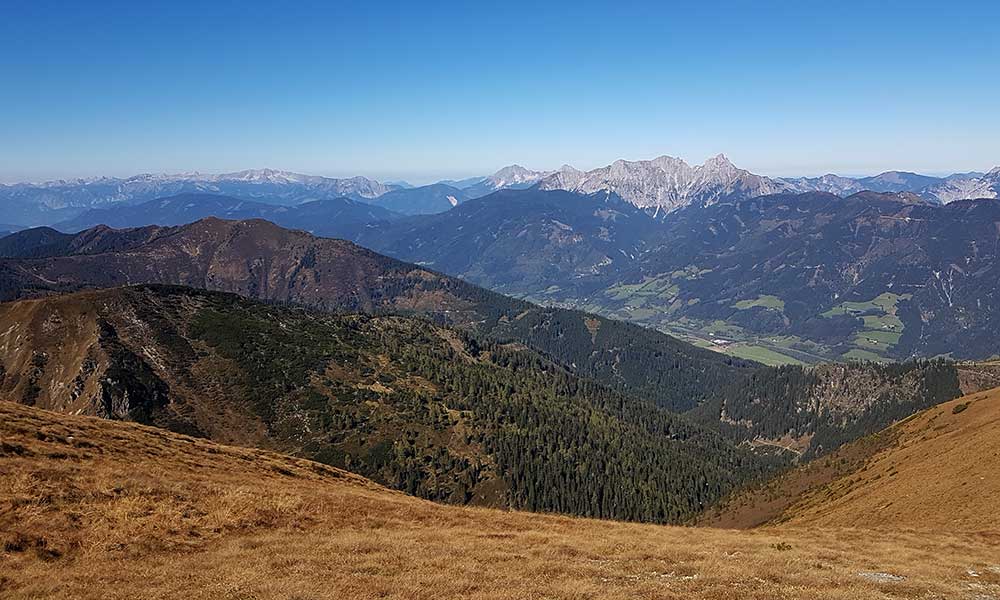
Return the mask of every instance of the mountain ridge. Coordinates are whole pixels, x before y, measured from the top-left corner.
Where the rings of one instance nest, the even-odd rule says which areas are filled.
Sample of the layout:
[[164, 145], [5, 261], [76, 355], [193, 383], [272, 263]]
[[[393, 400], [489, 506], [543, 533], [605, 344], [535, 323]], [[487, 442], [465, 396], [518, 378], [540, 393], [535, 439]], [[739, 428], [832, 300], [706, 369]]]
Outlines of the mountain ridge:
[[[285, 452], [348, 469], [396, 489], [441, 502], [507, 507], [637, 521], [684, 522], [733, 487], [768, 471], [772, 462], [642, 398], [625, 396], [577, 375], [538, 352], [521, 345], [504, 344], [411, 317], [324, 313], [255, 302], [234, 295], [174, 286], [139, 286], [92, 291], [0, 304], [0, 360], [3, 367], [0, 388], [4, 398], [60, 412], [135, 421], [217, 441]], [[647, 482], [643, 487], [627, 488], [638, 477]], [[562, 487], [545, 484], [552, 480], [567, 481]]]
[[681, 208], [661, 220], [605, 191], [585, 197], [565, 191], [534, 189], [501, 191], [443, 213], [345, 231], [341, 235], [404, 260], [424, 264], [480, 285], [542, 304], [574, 308], [664, 329], [719, 350], [750, 353], [775, 362], [926, 357], [952, 353], [957, 358], [984, 358], [993, 354], [992, 280], [999, 276], [992, 259], [1000, 205], [991, 200], [964, 200], [941, 205], [910, 193], [861, 192], [845, 198], [826, 192], [788, 193]]
[[[611, 191], [638, 206], [662, 215], [691, 204], [709, 204], [725, 199], [742, 199], [783, 192], [827, 191], [843, 196], [863, 191], [890, 192], [912, 192], [940, 203], [983, 197], [996, 198], [1000, 192], [1000, 176], [996, 167], [988, 173], [958, 173], [945, 177], [934, 177], [902, 171], [889, 171], [866, 177], [843, 177], [830, 174], [820, 177], [770, 178], [737, 167], [721, 154], [692, 167], [682, 160], [665, 155], [649, 160], [616, 160], [612, 164], [583, 172], [565, 164], [556, 171], [537, 171], [514, 164], [501, 168], [491, 175], [457, 181], [447, 180], [420, 187], [386, 184], [364, 177], [332, 178], [271, 169], [255, 169], [219, 174], [186, 173], [174, 174], [141, 174], [125, 178], [107, 177], [0, 185], [0, 201], [7, 203], [5, 220], [20, 226], [50, 225], [77, 217], [87, 209], [134, 204], [183, 193], [203, 193], [227, 195], [246, 200], [289, 206], [305, 202], [345, 197], [369, 203], [390, 194], [387, 207], [408, 214], [423, 214], [443, 211], [456, 204], [504, 189], [521, 189], [539, 184], [544, 189], [562, 189], [584, 193]], [[441, 193], [444, 184], [459, 192]]]
[[608, 166], [585, 172], [566, 169], [542, 179], [540, 186], [544, 189], [563, 189], [587, 194], [602, 191], [614, 192], [641, 209], [654, 209], [658, 215], [661, 210], [668, 213], [691, 204], [709, 204], [731, 197], [753, 197], [782, 191], [785, 186], [779, 182], [736, 168], [724, 155], [720, 154], [693, 168], [681, 159], [664, 155], [648, 161], [632, 161], [618, 160]]
[[116, 228], [140, 227], [149, 225], [166, 226], [183, 225], [208, 217], [233, 220], [264, 219], [285, 227], [304, 230], [313, 229], [322, 234], [325, 228], [397, 219], [400, 215], [381, 206], [344, 197], [314, 200], [291, 206], [286, 206], [250, 201], [223, 195], [198, 193], [186, 193], [157, 199], [139, 204], [102, 209], [90, 209], [73, 219], [55, 224], [53, 228], [74, 233], [99, 225], [105, 225]]
[[343, 197], [359, 200], [371, 199], [389, 191], [388, 187], [378, 182], [362, 177], [339, 179], [306, 175], [270, 169], [260, 169], [213, 175], [194, 173], [171, 175], [142, 174], [126, 178], [104, 177], [80, 180], [63, 180], [32, 184], [0, 185], [0, 201], [5, 202], [8, 218], [27, 226], [49, 225], [77, 217], [88, 209], [140, 203], [183, 193], [210, 193], [234, 196], [249, 201], [262, 200], [272, 204], [292, 205], [314, 200]]
[[443, 324], [466, 327], [494, 340], [525, 343], [616, 389], [637, 391], [665, 407], [690, 407], [705, 399], [724, 373], [734, 378], [753, 369], [756, 363], [727, 357], [691, 345], [661, 333], [575, 311], [540, 307], [492, 292], [442, 274], [375, 253], [348, 241], [320, 238], [260, 220], [232, 221], [209, 218], [184, 226], [114, 230], [102, 226], [71, 236], [61, 235], [58, 248], [46, 247], [42, 258], [35, 243], [23, 246], [20, 258], [9, 250], [21, 239], [35, 240], [32, 229], [0, 241], [0, 248], [8, 248], [8, 257], [0, 259], [0, 298], [7, 300], [85, 289], [148, 283], [174, 284], [235, 293], [258, 300], [297, 304], [329, 311], [389, 312], [420, 315]]

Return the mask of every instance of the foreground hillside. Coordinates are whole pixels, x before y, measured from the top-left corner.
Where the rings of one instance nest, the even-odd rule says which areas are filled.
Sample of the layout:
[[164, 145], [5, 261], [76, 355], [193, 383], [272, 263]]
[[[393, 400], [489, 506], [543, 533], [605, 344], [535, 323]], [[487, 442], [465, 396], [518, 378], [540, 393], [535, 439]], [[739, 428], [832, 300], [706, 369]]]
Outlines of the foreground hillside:
[[500, 344], [422, 320], [398, 316], [339, 315], [258, 303], [234, 295], [178, 287], [142, 286], [87, 292], [0, 305], [0, 397], [61, 412], [133, 420], [223, 442], [278, 450], [345, 468], [421, 497], [459, 504], [491, 505], [640, 521], [677, 522], [688, 519], [737, 486], [768, 471], [772, 462], [644, 399], [623, 395], [576, 375], [541, 354], [517, 344]]
[[1000, 387], [989, 391], [973, 393], [931, 408], [879, 433], [843, 447], [836, 452], [777, 478], [765, 486], [737, 496], [718, 512], [709, 515], [706, 521], [720, 526], [751, 526], [766, 522], [778, 522], [798, 525], [951, 530], [1000, 530], [1000, 516], [996, 509], [1000, 485]]
[[787, 598], [791, 599], [986, 598], [1000, 594], [1000, 563], [995, 535], [945, 533], [783, 528], [746, 532], [641, 525], [439, 505], [390, 491], [361, 478], [327, 466], [262, 451], [234, 448], [133, 424], [69, 416], [0, 401], [0, 595], [6, 598], [290, 598], [323, 597], [378, 598], [612, 598]]

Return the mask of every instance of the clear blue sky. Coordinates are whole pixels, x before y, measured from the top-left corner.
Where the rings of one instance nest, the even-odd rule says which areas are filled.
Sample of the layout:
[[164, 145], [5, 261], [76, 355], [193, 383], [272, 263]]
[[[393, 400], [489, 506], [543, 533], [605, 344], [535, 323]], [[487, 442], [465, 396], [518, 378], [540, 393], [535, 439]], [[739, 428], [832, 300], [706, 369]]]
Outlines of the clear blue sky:
[[0, 0], [0, 181], [189, 170], [213, 172], [265, 166], [335, 176], [355, 174], [420, 181], [485, 173], [512, 162], [535, 168], [554, 168], [565, 162], [589, 169], [620, 157], [634, 159], [671, 154], [695, 163], [723, 151], [737, 164], [765, 174], [871, 173], [892, 168], [934, 172], [989, 168], [1000, 161], [1000, 2], [650, 2], [354, 3], [160, 2], [60, 2]]

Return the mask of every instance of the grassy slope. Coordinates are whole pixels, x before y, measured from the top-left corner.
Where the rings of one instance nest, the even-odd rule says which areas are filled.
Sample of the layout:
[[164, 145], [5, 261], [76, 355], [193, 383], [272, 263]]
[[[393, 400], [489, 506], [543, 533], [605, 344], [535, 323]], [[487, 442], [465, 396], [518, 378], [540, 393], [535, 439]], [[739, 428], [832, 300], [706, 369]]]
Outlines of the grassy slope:
[[1000, 491], [1000, 388], [972, 394], [935, 406], [877, 434], [847, 445], [831, 455], [791, 471], [759, 488], [732, 499], [720, 514], [711, 514], [704, 521], [723, 527], [746, 527], [768, 522], [783, 522], [799, 525], [966, 530], [1000, 530], [1000, 514], [995, 509]]
[[806, 496], [787, 511], [785, 517], [793, 523], [874, 527], [911, 526], [937, 528], [1000, 531], [1000, 515], [995, 508], [1000, 493], [1000, 398], [1000, 389], [963, 397], [932, 408], [898, 425], [895, 442], [876, 454], [849, 478], [841, 477], [820, 492]]
[[[993, 596], [1000, 592], [1000, 563], [995, 535], [889, 531], [875, 535], [863, 530], [774, 528], [749, 532], [642, 525], [439, 505], [393, 492], [337, 469], [268, 452], [228, 447], [140, 425], [69, 416], [0, 401], [0, 595], [6, 598], [388, 598], [726, 598], [853, 599]], [[906, 577], [901, 581], [875, 581], [858, 574], [882, 571]]]

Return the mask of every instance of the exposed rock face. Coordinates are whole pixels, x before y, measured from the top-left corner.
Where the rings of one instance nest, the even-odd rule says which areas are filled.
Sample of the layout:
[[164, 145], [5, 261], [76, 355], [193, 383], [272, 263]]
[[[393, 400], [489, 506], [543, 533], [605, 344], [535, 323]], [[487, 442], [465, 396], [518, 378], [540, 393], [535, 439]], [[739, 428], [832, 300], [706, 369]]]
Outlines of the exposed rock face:
[[723, 199], [748, 198], [780, 192], [791, 188], [787, 183], [754, 174], [734, 166], [725, 156], [720, 154], [701, 165], [691, 166], [681, 159], [665, 156], [646, 161], [616, 161], [609, 166], [586, 172], [582, 172], [567, 166], [541, 180], [540, 186], [544, 189], [562, 189], [587, 194], [599, 191], [612, 191], [640, 208], [651, 209], [656, 213], [667, 213], [692, 204], [709, 205]]
[[926, 189], [922, 194], [943, 203], [948, 203], [961, 200], [985, 198], [998, 198], [1000, 194], [1000, 167], [996, 167], [981, 177], [975, 178], [952, 178]]

